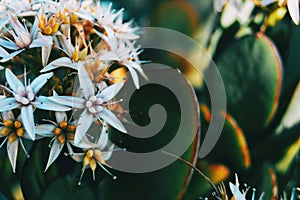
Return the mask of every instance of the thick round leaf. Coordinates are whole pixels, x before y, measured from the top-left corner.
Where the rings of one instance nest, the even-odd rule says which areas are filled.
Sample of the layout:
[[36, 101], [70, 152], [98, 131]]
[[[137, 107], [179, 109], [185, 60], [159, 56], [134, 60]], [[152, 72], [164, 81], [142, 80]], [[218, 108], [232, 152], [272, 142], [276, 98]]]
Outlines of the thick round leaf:
[[212, 151], [207, 157], [207, 159], [217, 160], [225, 163], [229, 166], [231, 166], [234, 171], [238, 171], [242, 169], [248, 169], [251, 165], [251, 161], [250, 154], [246, 138], [244, 133], [235, 120], [230, 114], [221, 113], [225, 118], [225, 123], [224, 128], [220, 137], [216, 145]]
[[[273, 43], [265, 36], [261, 34], [253, 36], [248, 36], [238, 40], [225, 51], [216, 62], [222, 76], [225, 86], [228, 104], [228, 112], [232, 114], [247, 134], [253, 134], [262, 131], [269, 123], [272, 119], [277, 109], [281, 86], [282, 78], [282, 69], [281, 60]], [[216, 87], [216, 92], [218, 92]]]
[[[172, 143], [179, 134], [183, 134], [184, 137], [180, 140], [180, 145], [175, 147], [174, 151], [181, 150], [185, 152], [181, 157], [189, 162], [194, 163], [197, 157], [198, 146], [199, 116], [197, 102], [192, 88], [187, 82], [182, 74], [173, 69], [167, 68], [161, 68], [146, 66], [145, 72], [149, 78], [149, 82], [142, 80], [142, 85], [139, 90], [134, 92], [133, 95], [125, 99], [125, 103], [129, 100], [129, 111], [134, 122], [140, 126], [146, 126], [155, 122], [154, 115], [148, 114], [151, 107], [158, 104], [164, 108], [166, 113], [166, 120], [161, 129], [155, 126], [149, 130], [158, 130], [156, 134], [150, 137], [146, 130], [141, 131], [136, 125], [124, 124], [128, 131], [127, 135], [120, 133], [115, 130], [111, 133], [112, 140], [119, 146], [127, 148], [127, 151], [139, 153], [142, 156], [149, 152], [158, 151], [170, 143]], [[100, 183], [99, 197], [104, 200], [119, 199], [132, 199], [130, 200], [151, 199], [179, 199], [183, 195], [191, 176], [191, 168], [182, 162], [177, 160], [168, 166], [152, 172], [144, 173], [136, 173], [114, 172], [118, 179], [113, 181], [111, 177], [106, 178]], [[158, 84], [159, 77], [179, 88], [179, 94], [174, 94], [167, 85]], [[142, 163], [138, 163], [135, 165], [151, 165], [159, 160], [168, 160], [171, 156], [161, 153], [158, 160], [148, 160]], [[183, 97], [187, 100], [186, 104], [182, 105], [176, 96]], [[193, 141], [194, 138], [194, 142], [184, 147], [185, 140], [189, 140]], [[130, 166], [132, 165], [131, 160], [123, 160]], [[128, 135], [136, 132], [139, 134], [135, 137]], [[111, 160], [115, 159], [116, 151]], [[129, 95], [123, 94], [119, 94], [126, 97]], [[179, 129], [183, 123], [183, 129]], [[124, 91], [128, 91], [125, 86]], [[188, 112], [188, 116], [183, 114]]]

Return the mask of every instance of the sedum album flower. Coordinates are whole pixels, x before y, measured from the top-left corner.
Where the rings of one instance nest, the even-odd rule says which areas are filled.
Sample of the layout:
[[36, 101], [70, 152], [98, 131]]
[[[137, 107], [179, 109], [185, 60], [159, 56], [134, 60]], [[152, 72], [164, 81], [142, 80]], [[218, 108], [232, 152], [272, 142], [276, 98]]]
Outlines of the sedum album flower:
[[1, 138], [5, 137], [4, 141], [1, 143], [0, 148], [4, 145], [5, 142], [7, 142], [7, 153], [14, 173], [15, 173], [18, 150], [19, 143], [20, 143], [26, 155], [29, 157], [29, 156], [26, 150], [22, 141], [22, 138], [27, 138], [29, 137], [26, 131], [24, 130], [20, 116], [19, 116], [16, 120], [12, 111], [7, 111], [9, 112], [3, 112], [2, 115], [2, 121], [0, 127], [0, 138]]
[[71, 152], [70, 154], [73, 159], [78, 162], [82, 162], [83, 164], [82, 171], [78, 184], [79, 185], [81, 184], [81, 180], [84, 174], [86, 168], [90, 167], [93, 173], [93, 178], [95, 181], [95, 172], [97, 165], [98, 165], [111, 176], [115, 179], [118, 177], [112, 175], [105, 167], [106, 166], [110, 167], [109, 166], [106, 162], [111, 156], [114, 150], [114, 145], [112, 144], [108, 144], [108, 139], [107, 128], [108, 128], [106, 124], [104, 124], [102, 128], [102, 132], [99, 139], [94, 143], [90, 141], [89, 140], [86, 136], [84, 136], [80, 143], [74, 146], [76, 146], [84, 150], [84, 153], [75, 153]]
[[117, 61], [121, 66], [125, 66], [129, 71], [131, 75], [136, 88], [139, 88], [139, 79], [136, 71], [137, 71], [146, 79], [147, 79], [146, 75], [144, 73], [142, 68], [141, 67], [141, 62], [138, 57], [138, 55], [142, 52], [139, 47], [135, 48], [133, 43], [129, 41], [119, 40], [115, 37], [115, 33], [108, 31], [108, 36], [102, 34], [97, 31], [95, 31], [99, 36], [103, 38], [108, 45], [110, 50], [105, 52], [105, 50], [100, 57], [101, 60], [108, 61]]
[[68, 149], [72, 148], [71, 147], [70, 142], [74, 141], [74, 135], [76, 128], [75, 124], [69, 122], [71, 121], [67, 121], [67, 116], [65, 112], [55, 112], [56, 122], [58, 123], [52, 122], [52, 124], [42, 124], [35, 127], [35, 131], [38, 136], [45, 137], [53, 137], [50, 143], [51, 143], [51, 148], [47, 164], [45, 170], [46, 171], [50, 166], [57, 158], [61, 152], [65, 144], [66, 144]]
[[95, 87], [90, 79], [88, 74], [84, 66], [80, 65], [78, 70], [78, 74], [81, 92], [83, 97], [60, 96], [56, 96], [50, 97], [50, 99], [60, 104], [72, 107], [76, 109], [83, 109], [83, 111], [79, 118], [78, 124], [76, 129], [74, 143], [78, 144], [86, 133], [95, 118], [101, 121], [107, 122], [109, 124], [120, 131], [126, 133], [126, 129], [117, 117], [106, 107], [114, 103], [114, 102], [110, 103], [109, 101], [118, 93], [123, 86], [124, 82], [119, 82], [99, 91], [95, 95]]
[[24, 85], [9, 69], [6, 69], [5, 74], [7, 82], [11, 89], [1, 86], [5, 88], [14, 96], [12, 97], [6, 97], [0, 101], [0, 112], [10, 111], [17, 108], [21, 110], [21, 119], [22, 117], [24, 127], [27, 132], [32, 140], [36, 139], [35, 138], [34, 127], [34, 117], [33, 113], [35, 108], [44, 110], [61, 111], [65, 111], [70, 110], [70, 108], [63, 106], [49, 100], [49, 98], [44, 96], [36, 96], [40, 90], [53, 75], [52, 73], [43, 74], [34, 79], [31, 83], [27, 84], [26, 76]]
[[[78, 70], [78, 65], [87, 60], [91, 57], [88, 53], [92, 51], [91, 47], [88, 46], [85, 40], [84, 32], [82, 32], [82, 27], [76, 27], [79, 29], [80, 34], [82, 35], [75, 38], [75, 45], [72, 44], [70, 35], [71, 27], [69, 24], [64, 24], [66, 25], [62, 25], [62, 30], [63, 34], [59, 36], [59, 40], [62, 47], [61, 50], [68, 56], [66, 57], [61, 57], [53, 61], [44, 67], [41, 71], [42, 72], [47, 72], [61, 67], [65, 67], [70, 68], [76, 70]], [[82, 43], [84, 47], [82, 50], [80, 47]]]
[[30, 33], [26, 25], [26, 21], [22, 21], [25, 23], [24, 24], [23, 26], [18, 20], [17, 16], [10, 12], [8, 12], [9, 21], [12, 27], [12, 30], [7, 31], [13, 38], [13, 40], [12, 40], [3, 34], [2, 35], [3, 39], [0, 39], [0, 46], [12, 51], [12, 53], [8, 53], [7, 51], [2, 48], [0, 54], [1, 59], [0, 62], [5, 62], [11, 59], [23, 51], [27, 49], [46, 46], [51, 45], [48, 40], [44, 39], [42, 35], [38, 33], [38, 22], [37, 18], [31, 28], [31, 29]]

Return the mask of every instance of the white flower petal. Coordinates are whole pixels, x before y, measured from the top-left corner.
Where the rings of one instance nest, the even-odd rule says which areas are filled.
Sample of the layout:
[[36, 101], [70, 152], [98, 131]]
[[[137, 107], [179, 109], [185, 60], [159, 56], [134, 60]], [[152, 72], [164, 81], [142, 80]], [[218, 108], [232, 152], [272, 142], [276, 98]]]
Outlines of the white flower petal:
[[102, 158], [106, 161], [110, 158], [113, 152], [114, 146], [115, 145], [111, 145], [108, 150], [109, 151], [106, 151], [102, 152]]
[[79, 79], [80, 87], [85, 98], [87, 99], [92, 96], [94, 95], [95, 91], [94, 85], [93, 84], [89, 77], [89, 76], [84, 66], [83, 65], [79, 65], [78, 68], [78, 75]]
[[238, 187], [239, 186], [234, 185], [233, 183], [229, 182], [230, 189], [235, 199], [240, 200], [246, 200], [245, 197], [240, 191]]
[[6, 99], [1, 99], [0, 102], [0, 112], [3, 112], [11, 110], [17, 108], [19, 105], [16, 103], [15, 98], [4, 98]]
[[30, 85], [35, 95], [36, 94], [39, 92], [39, 91], [48, 81], [53, 75], [53, 74], [51, 71], [50, 73], [44, 74], [41, 75], [34, 79]]
[[113, 60], [116, 61], [120, 61], [120, 59], [118, 55], [114, 52], [110, 51], [111, 52], [106, 52], [101, 55], [99, 59], [105, 61], [109, 61]]
[[77, 70], [77, 65], [74, 64], [70, 58], [66, 57], [62, 57], [62, 58], [57, 59], [53, 61], [46, 66], [40, 71], [41, 73], [45, 72], [61, 67], [67, 67]]
[[287, 6], [291, 17], [294, 23], [297, 25], [299, 24], [299, 0], [287, 0]]
[[48, 97], [49, 99], [62, 105], [63, 105], [78, 109], [84, 109], [85, 107], [85, 102], [87, 101], [81, 98], [69, 96], [51, 96], [53, 97]]
[[112, 85], [106, 88], [97, 95], [97, 97], [102, 99], [104, 103], [105, 102], [106, 102], [110, 100], [115, 97], [118, 92], [120, 91], [124, 84], [123, 82], [119, 82], [117, 83]]
[[51, 45], [51, 44], [50, 42], [43, 38], [38, 38], [34, 40], [33, 40], [31, 44], [30, 43], [29, 48], [33, 48], [47, 46]]
[[27, 105], [29, 106], [22, 106], [21, 109], [21, 117], [24, 127], [28, 134], [31, 140], [35, 140], [35, 136], [34, 123], [35, 123], [34, 120], [33, 109], [32, 105]]
[[36, 108], [44, 110], [57, 111], [67, 111], [71, 110], [71, 108], [55, 102], [53, 101], [48, 97], [42, 96], [38, 96], [40, 97], [37, 97], [35, 102], [32, 102], [32, 103]]
[[10, 69], [7, 68], [5, 72], [5, 75], [8, 83], [11, 89], [16, 93], [18, 93], [18, 88], [23, 88], [21, 89], [25, 90], [25, 88], [22, 82], [12, 73]]
[[98, 113], [97, 112], [98, 117], [102, 119], [115, 128], [120, 131], [124, 133], [128, 133], [127, 132], [125, 128], [119, 119], [109, 110], [103, 107], [102, 111]]
[[64, 122], [62, 121], [67, 121], [67, 116], [65, 112], [55, 112], [56, 119], [57, 123]]
[[277, 0], [262, 0], [259, 2], [262, 6], [266, 6], [275, 2], [277, 2]]
[[15, 120], [15, 118], [13, 113], [10, 109], [8, 112], [2, 112], [2, 119], [5, 120]]
[[16, 50], [20, 49], [20, 47], [14, 43], [0, 38], [0, 45], [8, 49], [12, 50]]
[[52, 144], [48, 160], [47, 165], [45, 171], [45, 173], [50, 166], [57, 158], [62, 150], [64, 145], [64, 143], [62, 144], [61, 145], [57, 139], [56, 138]]
[[146, 74], [144, 72], [141, 66], [141, 65], [136, 62], [130, 62], [130, 66], [134, 68], [136, 70], [142, 75], [145, 80], [148, 80], [148, 78]]
[[0, 21], [0, 30], [8, 23], [9, 19], [10, 18], [6, 15], [2, 17]]
[[69, 153], [73, 160], [75, 160], [77, 162], [82, 162], [84, 158], [84, 155], [82, 154], [78, 154], [74, 153], [72, 148], [70, 144], [67, 142], [67, 144], [66, 142]]
[[108, 127], [106, 122], [104, 122], [102, 128], [101, 134], [100, 137], [97, 142], [97, 149], [98, 147], [101, 151], [102, 150], [107, 146], [108, 140]]
[[126, 66], [128, 67], [127, 68], [129, 71], [132, 77], [133, 82], [136, 88], [139, 89], [139, 78], [135, 70], [131, 67]]
[[26, 49], [22, 49], [17, 51], [16, 51], [12, 53], [7, 56], [3, 57], [0, 61], [2, 63], [6, 62], [10, 60], [16, 56], [17, 55], [24, 51]]
[[52, 49], [52, 45], [48, 46], [43, 46], [42, 49], [42, 64], [44, 68], [47, 64], [50, 56], [50, 54]]
[[15, 141], [11, 143], [8, 140], [7, 143], [7, 151], [9, 159], [13, 169], [14, 174], [15, 173], [16, 165], [18, 151], [18, 147], [19, 141], [17, 138]]
[[75, 145], [79, 144], [79, 143], [82, 139], [85, 134], [90, 127], [93, 121], [93, 115], [88, 112], [85, 110], [80, 116], [79, 118], [78, 125], [76, 128], [75, 137], [74, 141]]
[[5, 57], [9, 56], [9, 54], [5, 49], [0, 46], [0, 57]]
[[44, 137], [52, 137], [55, 135], [51, 132], [57, 127], [55, 125], [51, 124], [43, 124], [35, 126], [35, 132], [36, 134], [41, 136]]

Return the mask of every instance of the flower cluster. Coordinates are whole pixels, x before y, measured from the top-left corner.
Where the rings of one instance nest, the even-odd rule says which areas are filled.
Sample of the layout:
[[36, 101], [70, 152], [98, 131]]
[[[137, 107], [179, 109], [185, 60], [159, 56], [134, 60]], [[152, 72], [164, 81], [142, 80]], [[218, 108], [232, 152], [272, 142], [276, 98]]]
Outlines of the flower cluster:
[[[47, 170], [65, 148], [70, 156], [79, 162], [83, 162], [82, 173], [89, 166], [94, 172], [98, 163], [108, 173], [104, 166], [114, 150], [114, 146], [108, 139], [108, 129], [112, 127], [126, 134], [126, 129], [120, 120], [114, 113], [113, 107], [120, 102], [114, 98], [122, 88], [127, 77], [125, 72], [129, 71], [136, 88], [139, 88], [139, 74], [146, 78], [141, 66], [141, 62], [138, 57], [141, 52], [140, 47], [136, 47], [135, 42], [139, 37], [132, 21], [123, 22], [123, 8], [119, 11], [112, 9], [112, 4], [103, 4], [102, 2], [67, 0], [56, 1], [46, 0], [24, 0], [12, 1], [0, 0], [0, 73], [1, 77], [0, 106], [1, 117], [0, 136], [2, 138], [1, 147], [6, 143], [8, 156], [14, 172], [16, 168], [18, 148], [20, 144], [28, 156], [22, 140], [34, 140], [51, 137], [50, 144], [51, 148], [46, 169]], [[99, 133], [88, 133], [92, 124], [99, 126]], [[73, 152], [74, 147], [81, 148], [83, 152]], [[75, 87], [75, 81], [79, 79], [79, 86]], [[79, 119], [74, 118], [75, 113], [79, 113]]]

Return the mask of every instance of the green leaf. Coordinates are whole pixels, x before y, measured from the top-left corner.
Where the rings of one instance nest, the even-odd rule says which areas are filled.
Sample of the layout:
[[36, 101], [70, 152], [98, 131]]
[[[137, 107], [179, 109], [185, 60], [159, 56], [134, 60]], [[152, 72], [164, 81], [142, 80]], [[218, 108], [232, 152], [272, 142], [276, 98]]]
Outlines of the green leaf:
[[[282, 81], [282, 67], [281, 60], [274, 44], [265, 36], [261, 34], [250, 36], [248, 36], [238, 40], [229, 47], [222, 54], [216, 62], [219, 70], [224, 81], [228, 104], [228, 112], [233, 115], [247, 135], [252, 135], [261, 132], [271, 121], [277, 109]], [[215, 91], [218, 92], [217, 85]]]
[[162, 4], [160, 6], [153, 18], [151, 22], [151, 26], [155, 26], [160, 27], [167, 28], [181, 32], [187, 35], [192, 35], [194, 30], [198, 23], [198, 15], [197, 11], [189, 2], [183, 1], [170, 1]]
[[[149, 82], [143, 80], [144, 85], [138, 90], [134, 92], [130, 99], [126, 98], [129, 103], [129, 111], [134, 122], [141, 126], [146, 126], [153, 120], [149, 116], [148, 112], [153, 105], [160, 104], [165, 109], [167, 117], [163, 127], [154, 136], [146, 138], [139, 138], [120, 133], [115, 130], [111, 133], [112, 140], [119, 146], [127, 148], [127, 151], [139, 153], [139, 155], [147, 155], [142, 153], [157, 151], [161, 152], [166, 145], [175, 140], [176, 136], [183, 134], [179, 145], [168, 151], [176, 154], [177, 149], [179, 151], [187, 149], [183, 155], [178, 155], [189, 162], [194, 163], [197, 157], [198, 145], [199, 118], [198, 105], [193, 90], [182, 74], [173, 69], [147, 66], [145, 72], [149, 78]], [[171, 164], [159, 170], [146, 173], [138, 173], [112, 172], [118, 177], [115, 181], [110, 177], [105, 178], [101, 183], [99, 187], [99, 197], [104, 200], [118, 199], [145, 200], [176, 199], [180, 199], [184, 193], [191, 176], [192, 171], [190, 167], [180, 161], [176, 161]], [[137, 132], [136, 125], [125, 124], [129, 134], [132, 132]], [[169, 88], [172, 86], [160, 82], [161, 77], [164, 83], [168, 83], [174, 86], [178, 89], [176, 94]], [[162, 153], [158, 160], [167, 160], [171, 157]], [[193, 140], [195, 138], [194, 142], [186, 147], [182, 144], [189, 140]], [[186, 99], [186, 103], [183, 105], [177, 97]], [[145, 136], [145, 131], [139, 131], [140, 136]], [[156, 160], [150, 160], [146, 162], [160, 162]], [[132, 164], [128, 159], [128, 165]], [[139, 165], [144, 165], [147, 163], [140, 163]], [[128, 91], [125, 86], [124, 91]]]
[[67, 175], [68, 176], [61, 177], [56, 179], [45, 188], [47, 189], [44, 190], [40, 199], [45, 200], [50, 200], [55, 199], [59, 200], [72, 199], [96, 199], [96, 197], [88, 186], [78, 186], [77, 184], [77, 180]]
[[251, 164], [251, 159], [249, 149], [246, 138], [243, 131], [238, 124], [234, 118], [230, 114], [221, 113], [221, 115], [225, 117], [225, 122], [223, 130], [219, 139], [216, 145], [207, 157], [207, 159], [212, 160], [217, 160], [220, 162], [222, 162], [231, 167], [232, 170], [237, 171], [250, 168]]
[[35, 142], [34, 146], [30, 154], [32, 156], [25, 163], [22, 173], [21, 182], [22, 190], [26, 199], [38, 199], [44, 187], [54, 178], [59, 176], [56, 163], [53, 164], [46, 173], [44, 172], [48, 157], [50, 149], [48, 147], [49, 143], [49, 139], [43, 139]]

